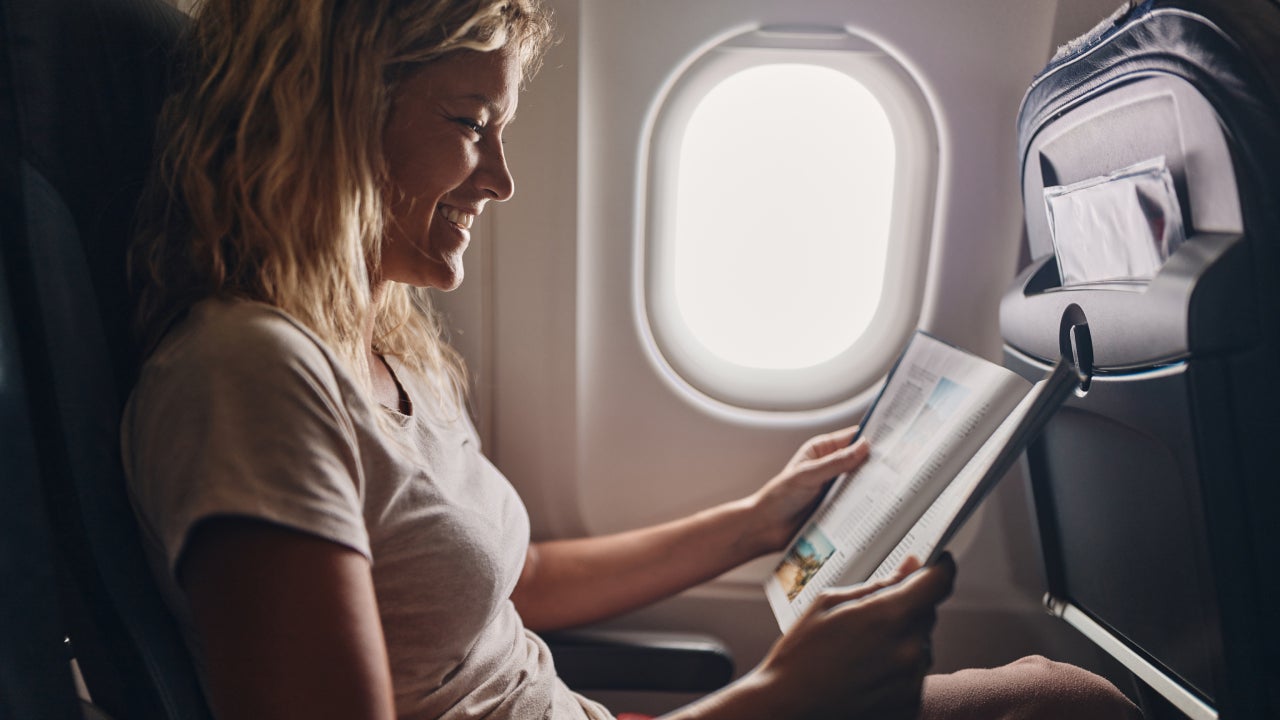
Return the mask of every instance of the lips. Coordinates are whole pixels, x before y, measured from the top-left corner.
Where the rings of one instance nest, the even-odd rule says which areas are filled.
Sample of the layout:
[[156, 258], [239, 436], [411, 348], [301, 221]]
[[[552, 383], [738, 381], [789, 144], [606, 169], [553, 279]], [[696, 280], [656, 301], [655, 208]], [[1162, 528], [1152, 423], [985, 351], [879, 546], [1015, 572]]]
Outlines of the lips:
[[476, 214], [466, 212], [457, 208], [446, 206], [440, 206], [440, 213], [446, 220], [460, 229], [467, 230], [471, 227], [476, 217]]

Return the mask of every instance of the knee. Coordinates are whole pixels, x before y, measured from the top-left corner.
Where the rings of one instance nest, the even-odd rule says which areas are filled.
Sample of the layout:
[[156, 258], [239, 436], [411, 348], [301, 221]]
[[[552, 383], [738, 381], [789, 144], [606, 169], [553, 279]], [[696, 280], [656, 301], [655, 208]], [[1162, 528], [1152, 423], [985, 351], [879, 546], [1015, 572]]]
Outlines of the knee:
[[1003, 720], [1074, 720], [1080, 718], [1095, 720], [1138, 720], [1142, 714], [1113, 684], [1097, 675], [1076, 666], [1052, 661], [1040, 656], [1030, 656], [998, 668], [962, 671], [948, 675], [929, 676], [925, 682], [922, 718], [999, 718]]
[[1041, 656], [1028, 656], [1008, 665], [1008, 672], [1022, 676], [1025, 688], [1035, 688], [1031, 700], [1039, 708], [1026, 717], [1043, 719], [1088, 717], [1094, 720], [1136, 720], [1142, 717], [1138, 708], [1109, 681], [1089, 671], [1073, 665], [1053, 661]]

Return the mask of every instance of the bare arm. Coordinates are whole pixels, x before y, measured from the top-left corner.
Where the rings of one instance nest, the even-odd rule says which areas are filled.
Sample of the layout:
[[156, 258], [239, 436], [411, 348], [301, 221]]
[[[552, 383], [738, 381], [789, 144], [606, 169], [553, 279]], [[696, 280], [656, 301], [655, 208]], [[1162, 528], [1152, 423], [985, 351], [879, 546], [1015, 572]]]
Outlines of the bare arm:
[[179, 570], [179, 580], [188, 598], [207, 657], [211, 700], [219, 720], [294, 718], [317, 718], [385, 720], [395, 717], [390, 674], [368, 560], [358, 552], [323, 539], [253, 519], [216, 518], [199, 524], [188, 543]]
[[512, 599], [528, 628], [546, 630], [593, 622], [640, 607], [710, 579], [746, 561], [781, 548], [796, 530], [827, 480], [860, 464], [868, 456], [865, 444], [849, 446], [854, 427], [813, 438], [801, 448], [783, 470], [753, 495], [668, 523], [609, 536], [553, 541], [532, 545], [523, 572]]

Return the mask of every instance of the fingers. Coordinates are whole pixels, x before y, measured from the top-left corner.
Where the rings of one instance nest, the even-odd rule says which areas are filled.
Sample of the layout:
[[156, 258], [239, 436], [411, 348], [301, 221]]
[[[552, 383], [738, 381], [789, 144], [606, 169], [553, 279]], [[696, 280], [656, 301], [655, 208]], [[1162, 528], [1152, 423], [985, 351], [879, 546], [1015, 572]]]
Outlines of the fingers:
[[[953, 588], [956, 570], [954, 561], [949, 553], [944, 553], [936, 564], [915, 571], [902, 582], [877, 594], [872, 601], [898, 605], [905, 607], [931, 608], [939, 603], [949, 595]], [[909, 560], [902, 567], [909, 567]]]
[[835, 450], [821, 456], [810, 458], [801, 465], [799, 469], [803, 475], [824, 480], [854, 469], [866, 461], [870, 453], [869, 445], [864, 437], [851, 445], [844, 445]]
[[828, 610], [871, 595], [897, 583], [903, 578], [896, 576], [876, 581], [863, 583], [848, 587], [828, 589], [818, 594], [810, 606], [816, 610]]
[[902, 563], [896, 571], [894, 575], [904, 578], [920, 568], [922, 564], [921, 560], [916, 555], [909, 555]]
[[921, 562], [913, 555], [907, 558], [891, 576], [875, 581], [862, 583], [852, 586], [829, 589], [819, 594], [811, 606], [824, 610], [830, 609], [843, 604], [866, 597], [899, 583], [921, 567]]
[[[918, 557], [910, 554], [892, 575], [877, 581], [863, 583], [853, 586], [829, 589], [819, 594], [811, 605], [821, 609], [830, 609], [845, 603], [863, 598], [898, 584], [921, 568], [922, 564]], [[953, 581], [955, 570], [954, 562], [949, 553], [945, 553], [937, 564], [944, 567], [937, 572], [949, 573]]]
[[824, 592], [814, 602], [815, 606], [834, 613], [861, 612], [881, 613], [887, 622], [901, 624], [903, 632], [910, 632], [924, 620], [928, 630], [932, 627], [935, 607], [951, 593], [955, 576], [955, 564], [949, 553], [943, 555], [936, 565], [916, 570], [911, 569], [920, 561], [912, 559], [907, 560], [892, 577], [881, 581], [855, 586], [851, 588]]
[[[876, 582], [820, 593], [805, 616], [782, 638], [766, 662], [784, 676], [801, 678], [805, 701], [815, 701], [820, 713], [796, 715], [806, 717], [842, 717], [915, 718], [924, 675], [932, 661], [930, 639], [938, 603], [951, 592], [956, 570], [950, 556], [945, 555], [937, 564], [922, 568], [918, 559], [910, 558], [891, 577]], [[838, 676], [830, 676], [831, 668], [839, 668]]]
[[814, 436], [804, 443], [800, 452], [801, 456], [808, 458], [814, 458], [826, 455], [849, 445], [858, 431], [859, 426], [854, 425], [842, 429]]
[[819, 436], [821, 444], [839, 447], [849, 445], [859, 428], [859, 425], [853, 425]]

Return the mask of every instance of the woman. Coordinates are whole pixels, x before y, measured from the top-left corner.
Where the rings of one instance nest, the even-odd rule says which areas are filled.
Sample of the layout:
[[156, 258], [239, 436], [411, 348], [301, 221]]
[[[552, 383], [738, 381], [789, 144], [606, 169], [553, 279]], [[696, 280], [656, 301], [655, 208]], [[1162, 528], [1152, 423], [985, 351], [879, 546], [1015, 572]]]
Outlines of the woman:
[[[535, 69], [550, 32], [546, 12], [532, 0], [209, 0], [195, 23], [186, 81], [166, 108], [166, 140], [133, 259], [140, 290], [139, 328], [150, 355], [125, 415], [123, 441], [130, 487], [162, 588], [182, 624], [218, 718], [317, 717], [354, 718], [610, 718], [606, 709], [571, 692], [557, 679], [545, 646], [532, 632], [610, 617], [689, 587], [785, 543], [826, 478], [862, 463], [868, 451], [845, 430], [808, 441], [781, 472], [750, 497], [672, 523], [610, 537], [528, 544], [528, 518], [511, 488], [481, 454], [463, 405], [464, 372], [431, 314], [417, 311], [415, 288], [454, 289], [461, 281], [470, 225], [489, 202], [508, 199], [515, 190], [503, 156], [502, 133], [515, 114], [520, 81]], [[936, 604], [949, 593], [955, 569], [948, 560], [925, 570], [908, 564], [889, 584], [827, 593], [751, 674], [672, 718], [915, 717]]]

